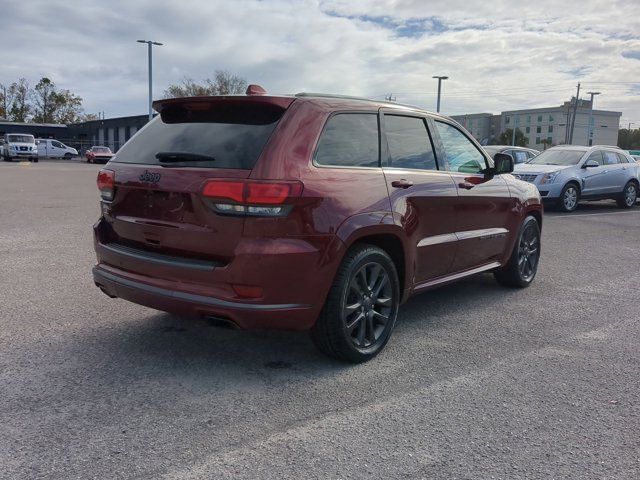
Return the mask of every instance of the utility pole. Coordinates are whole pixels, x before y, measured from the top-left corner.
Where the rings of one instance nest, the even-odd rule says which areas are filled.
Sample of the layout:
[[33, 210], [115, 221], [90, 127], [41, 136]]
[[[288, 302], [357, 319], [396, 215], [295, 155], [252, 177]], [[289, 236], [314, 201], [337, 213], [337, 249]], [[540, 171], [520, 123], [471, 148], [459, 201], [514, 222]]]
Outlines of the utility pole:
[[513, 115], [513, 119], [512, 136], [512, 140], [511, 145], [514, 146], [515, 146], [515, 142], [516, 124], [516, 117], [517, 116]]
[[600, 92], [587, 92], [590, 96], [590, 109], [589, 113], [588, 132], [587, 138], [588, 142], [588, 146], [592, 146], [593, 140], [593, 124], [592, 126], [593, 118], [593, 108], [594, 96], [602, 93]]
[[572, 144], [573, 140], [573, 134], [576, 120], [578, 103], [579, 101], [580, 83], [578, 83], [576, 96], [573, 111], [573, 117], [571, 125], [571, 129], [569, 139], [569, 144]]
[[436, 79], [438, 80], [437, 101], [437, 108], [436, 110], [438, 114], [440, 112], [441, 94], [441, 84], [442, 80], [445, 80], [449, 78], [448, 76], [433, 76], [432, 78]]
[[153, 99], [152, 90], [152, 46], [155, 45], [160, 46], [164, 44], [158, 42], [146, 40], [137, 40], [138, 43], [146, 43], [148, 46], [148, 88], [149, 92], [148, 107], [149, 121], [153, 120], [153, 110], [152, 103]]

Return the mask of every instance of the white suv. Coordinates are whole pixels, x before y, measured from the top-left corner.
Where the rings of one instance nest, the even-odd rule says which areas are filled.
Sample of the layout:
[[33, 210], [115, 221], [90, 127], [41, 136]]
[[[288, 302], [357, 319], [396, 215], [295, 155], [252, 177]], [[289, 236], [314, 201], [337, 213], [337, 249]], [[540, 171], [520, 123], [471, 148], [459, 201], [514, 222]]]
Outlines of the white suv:
[[38, 161], [38, 151], [34, 136], [29, 134], [12, 134], [4, 134], [4, 144], [2, 147], [2, 154], [4, 161], [11, 161], [14, 159], [27, 159], [36, 162]]

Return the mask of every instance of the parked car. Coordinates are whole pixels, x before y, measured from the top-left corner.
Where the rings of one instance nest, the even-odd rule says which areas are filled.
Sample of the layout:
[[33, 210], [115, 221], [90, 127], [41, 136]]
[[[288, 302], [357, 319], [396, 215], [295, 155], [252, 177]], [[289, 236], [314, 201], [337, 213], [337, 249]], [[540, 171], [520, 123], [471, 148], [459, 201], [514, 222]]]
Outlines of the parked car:
[[38, 151], [34, 136], [29, 134], [4, 134], [4, 142], [2, 146], [2, 156], [4, 161], [11, 161], [15, 159], [26, 159], [33, 162], [38, 162]]
[[88, 163], [107, 163], [114, 155], [110, 148], [106, 146], [93, 146], [85, 152], [85, 156]]
[[557, 146], [546, 150], [526, 164], [518, 164], [515, 168], [515, 176], [537, 186], [544, 201], [556, 204], [564, 211], [570, 212], [576, 209], [580, 200], [615, 199], [621, 208], [630, 208], [635, 205], [639, 188], [638, 166], [628, 153], [616, 147], [600, 146], [587, 147], [577, 146]]
[[78, 151], [74, 148], [70, 147], [55, 139], [37, 139], [36, 141], [38, 148], [38, 156], [42, 158], [62, 158], [69, 159], [78, 155]]
[[523, 147], [499, 145], [483, 146], [483, 148], [493, 157], [497, 153], [504, 153], [512, 156], [515, 164], [523, 163], [527, 162], [541, 153], [537, 150], [531, 149]]
[[154, 108], [161, 114], [139, 131], [97, 175], [102, 215], [94, 227], [97, 263], [93, 270], [94, 283], [106, 294], [161, 310], [202, 317], [233, 327], [308, 330], [319, 350], [331, 356], [356, 363], [370, 359], [385, 346], [394, 327], [399, 305], [414, 294], [483, 272], [493, 272], [499, 284], [524, 288], [534, 280], [540, 255], [541, 199], [535, 187], [512, 177], [513, 158], [499, 153], [492, 160], [477, 142], [455, 122], [443, 116], [392, 103], [346, 97], [300, 94], [293, 96], [252, 95], [263, 90], [251, 85], [246, 96], [182, 98], [155, 101]]
[[632, 158], [638, 163], [640, 163], [640, 155], [632, 155]]

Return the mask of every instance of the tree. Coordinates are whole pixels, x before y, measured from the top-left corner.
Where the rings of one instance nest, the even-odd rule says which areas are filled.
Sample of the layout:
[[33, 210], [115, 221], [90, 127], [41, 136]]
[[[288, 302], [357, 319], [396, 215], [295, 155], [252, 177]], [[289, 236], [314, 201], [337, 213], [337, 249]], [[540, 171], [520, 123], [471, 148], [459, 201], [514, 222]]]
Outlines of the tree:
[[32, 97], [35, 103], [33, 121], [40, 123], [54, 123], [54, 116], [57, 104], [57, 94], [55, 85], [48, 77], [43, 77], [36, 85], [32, 94]]
[[99, 120], [100, 118], [97, 114], [89, 113], [85, 114], [81, 114], [78, 119], [77, 121], [79, 122], [83, 122]]
[[630, 130], [632, 129], [621, 129], [618, 133], [618, 146], [623, 149], [628, 150], [635, 150], [640, 149], [640, 129]]
[[546, 138], [541, 140], [541, 144], [543, 145], [543, 150], [546, 150], [546, 148], [552, 145], [552, 142], [548, 141]]
[[54, 98], [55, 110], [53, 117], [55, 123], [65, 124], [78, 122], [83, 111], [82, 104], [82, 98], [65, 89], [58, 92], [57, 91]]
[[48, 77], [43, 77], [35, 87], [31, 95], [34, 102], [34, 112], [33, 121], [40, 123], [61, 123], [59, 124], [74, 123], [79, 121], [82, 110], [82, 98], [72, 93], [68, 90], [58, 90], [53, 82]]
[[[498, 137], [498, 145], [512, 145], [513, 131], [512, 129], [507, 129], [506, 131], [501, 133]], [[515, 135], [515, 145], [518, 146], [524, 147], [528, 144], [529, 140], [523, 133], [520, 129], [517, 129]]]
[[25, 122], [27, 121], [32, 110], [32, 108], [29, 102], [30, 90], [29, 84], [25, 78], [21, 78], [16, 82], [12, 83], [7, 90], [7, 96], [11, 101], [7, 103], [8, 113], [8, 117], [11, 121], [18, 122]]
[[0, 84], [0, 119], [8, 119], [8, 105], [11, 103], [8, 97], [8, 88], [4, 84]]
[[235, 75], [223, 70], [216, 70], [214, 74], [214, 79], [206, 78], [203, 82], [199, 83], [189, 77], [184, 77], [180, 84], [174, 84], [169, 86], [164, 92], [164, 98], [195, 96], [228, 95], [245, 93], [247, 86], [247, 81], [242, 77]]

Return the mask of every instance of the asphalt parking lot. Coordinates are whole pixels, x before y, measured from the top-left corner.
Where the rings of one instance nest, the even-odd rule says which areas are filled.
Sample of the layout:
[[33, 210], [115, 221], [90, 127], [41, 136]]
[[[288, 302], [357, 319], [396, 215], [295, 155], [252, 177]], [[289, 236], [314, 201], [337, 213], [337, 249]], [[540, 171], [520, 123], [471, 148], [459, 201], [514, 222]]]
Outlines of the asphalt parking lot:
[[415, 297], [401, 308], [399, 324], [387, 349], [371, 363], [354, 366], [331, 361], [317, 353], [304, 333], [222, 331], [200, 320], [184, 319], [106, 297], [93, 286], [90, 270], [94, 261], [91, 226], [99, 215], [95, 176], [99, 166], [77, 162], [45, 161], [34, 164], [0, 163], [0, 478], [102, 479], [299, 478], [558, 478], [631, 479], [640, 477], [640, 277], [639, 273], [640, 207], [622, 212], [611, 201], [586, 204], [573, 214], [549, 213], [543, 225], [543, 254], [537, 279], [528, 290], [501, 289], [488, 274]]

